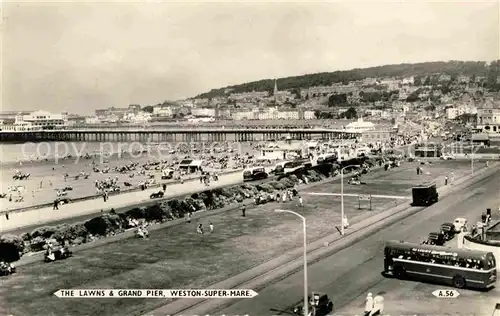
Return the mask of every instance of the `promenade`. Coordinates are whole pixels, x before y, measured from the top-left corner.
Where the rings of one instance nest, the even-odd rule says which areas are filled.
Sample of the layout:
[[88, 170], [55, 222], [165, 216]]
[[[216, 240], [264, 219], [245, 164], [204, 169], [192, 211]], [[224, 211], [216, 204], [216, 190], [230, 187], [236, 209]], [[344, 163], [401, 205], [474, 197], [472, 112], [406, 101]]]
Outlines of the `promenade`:
[[[10, 213], [8, 221], [4, 213], [0, 218], [0, 233], [25, 227], [47, 223], [64, 219], [97, 213], [101, 211], [108, 211], [112, 208], [116, 209], [152, 201], [149, 197], [151, 193], [157, 192], [162, 189], [157, 187], [140, 191], [125, 193], [109, 197], [108, 201], [104, 202], [102, 198], [81, 201], [59, 206], [59, 210], [53, 210], [52, 206], [29, 210], [22, 212]], [[217, 182], [212, 181], [209, 187], [206, 186], [197, 179], [189, 180], [183, 183], [177, 183], [168, 186], [163, 199], [173, 198], [179, 196], [187, 195], [203, 191], [207, 189], [212, 189], [237, 184], [243, 182], [242, 171], [238, 170], [230, 173], [220, 175]]]

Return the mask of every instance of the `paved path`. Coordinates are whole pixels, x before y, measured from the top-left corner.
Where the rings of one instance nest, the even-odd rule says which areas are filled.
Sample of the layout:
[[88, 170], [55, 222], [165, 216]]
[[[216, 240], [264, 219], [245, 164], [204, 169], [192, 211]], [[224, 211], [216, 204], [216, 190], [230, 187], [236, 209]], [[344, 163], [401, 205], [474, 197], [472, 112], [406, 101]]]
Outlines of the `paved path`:
[[313, 192], [306, 192], [305, 194], [311, 195], [324, 196], [339, 196], [339, 197], [343, 195], [345, 197], [357, 197], [357, 198], [365, 196], [369, 196], [372, 198], [377, 198], [396, 199], [411, 199], [411, 197], [409, 196], [389, 195], [385, 195], [367, 194], [359, 194], [343, 193], [345, 194], [337, 193], [333, 193]]
[[[465, 185], [458, 191], [447, 196], [438, 203], [420, 212], [381, 230], [369, 238], [362, 239], [360, 242], [310, 266], [308, 276], [311, 291], [319, 291], [327, 293], [333, 300], [338, 309], [350, 302], [356, 300], [348, 309], [341, 309], [337, 315], [349, 315], [362, 314], [364, 296], [369, 292], [376, 293], [380, 288], [388, 292], [395, 290], [410, 295], [419, 287], [420, 283], [386, 279], [380, 274], [383, 268], [383, 242], [387, 240], [404, 240], [418, 243], [425, 239], [428, 233], [438, 229], [440, 223], [452, 221], [457, 217], [462, 217], [474, 219], [486, 208], [498, 204], [498, 188], [497, 184], [500, 179], [500, 171], [496, 170], [491, 176], [469, 185]], [[255, 316], [277, 315], [269, 309], [284, 310], [299, 302], [303, 294], [303, 272], [299, 271], [279, 281], [258, 290], [259, 294], [256, 298], [249, 300], [240, 300], [228, 307], [209, 313], [212, 315], [240, 315], [244, 314]], [[386, 300], [385, 311], [386, 315], [401, 314], [412, 315], [417, 314], [415, 310], [409, 310], [402, 308], [404, 301], [393, 303], [398, 305], [398, 309], [391, 309], [392, 302]], [[473, 315], [471, 311], [478, 307], [473, 301], [465, 310], [460, 307], [449, 310], [434, 310], [434, 314]], [[429, 289], [441, 288], [444, 286], [434, 286]], [[202, 312], [208, 314], [209, 309]]]
[[[137, 204], [146, 201], [150, 201], [149, 195], [154, 192], [158, 192], [160, 188], [151, 188], [144, 191], [133, 192], [110, 196], [109, 200], [105, 203], [100, 199], [96, 199], [81, 201], [60, 206], [58, 211], [48, 207], [16, 213], [11, 213], [8, 221], [4, 215], [0, 216], [0, 232], [9, 231], [23, 227], [36, 225], [88, 214], [98, 213], [102, 210], [116, 209]], [[237, 171], [229, 174], [224, 174], [219, 177], [219, 181], [213, 183], [208, 187], [198, 181], [200, 180], [193, 180], [168, 186], [165, 194], [165, 198], [170, 198], [200, 192], [206, 189], [211, 189], [234, 184], [242, 183], [242, 171]]]

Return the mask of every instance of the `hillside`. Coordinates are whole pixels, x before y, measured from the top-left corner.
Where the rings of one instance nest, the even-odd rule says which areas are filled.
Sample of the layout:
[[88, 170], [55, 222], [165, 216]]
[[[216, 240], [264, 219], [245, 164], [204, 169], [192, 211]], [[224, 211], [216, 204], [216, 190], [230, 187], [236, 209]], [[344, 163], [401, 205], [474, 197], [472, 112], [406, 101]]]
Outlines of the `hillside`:
[[[480, 76], [488, 78], [487, 84], [493, 85], [497, 84], [496, 78], [500, 75], [500, 60], [493, 62], [489, 65], [485, 62], [481, 61], [466, 61], [430, 62], [411, 64], [407, 64], [387, 65], [369, 68], [311, 74], [306, 75], [282, 78], [277, 79], [279, 90], [287, 90], [305, 88], [316, 86], [327, 86], [336, 83], [342, 83], [346, 84], [350, 81], [361, 80], [366, 78], [424, 76], [434, 74], [446, 74], [452, 76], [457, 76], [461, 75], [470, 76]], [[217, 89], [213, 89], [209, 92], [200, 94], [195, 98], [211, 98], [224, 95], [226, 89], [231, 89], [231, 93], [239, 93], [255, 91], [272, 91], [274, 86], [274, 79], [266, 79], [264, 80], [256, 81]]]

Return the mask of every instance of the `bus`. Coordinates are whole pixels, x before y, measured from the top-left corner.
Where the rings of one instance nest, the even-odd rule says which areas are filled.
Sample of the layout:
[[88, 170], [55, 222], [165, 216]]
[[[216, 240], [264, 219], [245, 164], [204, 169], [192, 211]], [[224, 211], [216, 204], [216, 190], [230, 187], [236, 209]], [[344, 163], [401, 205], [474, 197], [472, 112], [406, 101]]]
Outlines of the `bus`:
[[245, 181], [249, 181], [260, 180], [268, 178], [268, 174], [265, 169], [264, 167], [253, 167], [255, 168], [250, 168], [245, 170], [243, 173], [243, 180]]
[[475, 250], [449, 248], [440, 246], [421, 245], [400, 241], [390, 241], [386, 243], [384, 251], [384, 273], [400, 279], [413, 279], [426, 282], [437, 282], [459, 288], [465, 288], [488, 289], [494, 287], [496, 282], [496, 263], [493, 253]]

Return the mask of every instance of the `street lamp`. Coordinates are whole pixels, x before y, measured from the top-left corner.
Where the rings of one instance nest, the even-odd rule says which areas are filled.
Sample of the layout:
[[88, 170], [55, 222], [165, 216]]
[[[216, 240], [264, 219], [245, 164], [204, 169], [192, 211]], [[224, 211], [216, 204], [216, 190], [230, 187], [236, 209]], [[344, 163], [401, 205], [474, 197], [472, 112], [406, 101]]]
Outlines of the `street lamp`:
[[344, 222], [344, 179], [343, 170], [347, 168], [360, 167], [360, 165], [350, 165], [342, 167], [340, 172], [341, 174], [341, 233], [342, 237], [345, 233]]
[[280, 213], [289, 213], [294, 215], [298, 217], [302, 220], [303, 226], [303, 252], [304, 280], [304, 316], [307, 316], [309, 307], [308, 304], [308, 285], [307, 262], [307, 241], [306, 222], [306, 218], [298, 213], [293, 211], [289, 210], [276, 209], [275, 212]]
[[474, 149], [472, 137], [471, 135], [471, 142], [470, 140], [471, 148], [471, 173], [473, 176], [474, 172]]

